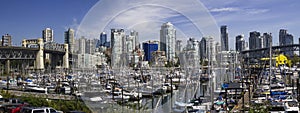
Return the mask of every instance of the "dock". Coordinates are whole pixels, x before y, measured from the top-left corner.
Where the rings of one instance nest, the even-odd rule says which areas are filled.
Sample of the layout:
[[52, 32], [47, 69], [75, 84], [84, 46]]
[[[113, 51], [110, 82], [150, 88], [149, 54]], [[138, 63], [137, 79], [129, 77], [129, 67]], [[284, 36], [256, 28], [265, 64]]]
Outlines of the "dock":
[[31, 92], [27, 92], [12, 90], [7, 90], [9, 94], [10, 93], [11, 95], [20, 96], [26, 96], [30, 97], [29, 96], [41, 98], [56, 100], [75, 100], [76, 98], [76, 97], [71, 95], [55, 94], [51, 94], [39, 93]]

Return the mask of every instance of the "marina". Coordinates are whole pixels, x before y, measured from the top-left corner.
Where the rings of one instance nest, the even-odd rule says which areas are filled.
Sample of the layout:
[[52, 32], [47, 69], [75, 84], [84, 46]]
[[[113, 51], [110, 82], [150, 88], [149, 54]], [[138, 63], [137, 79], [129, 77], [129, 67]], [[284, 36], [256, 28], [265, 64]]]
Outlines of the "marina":
[[[299, 111], [297, 96], [297, 84], [294, 78], [298, 78], [298, 73], [293, 68], [286, 68], [283, 72], [282, 68], [272, 68], [272, 73], [270, 77], [267, 68], [261, 70], [249, 69], [247, 75], [243, 76], [227, 78], [218, 78], [223, 70], [218, 68], [212, 69], [212, 73], [207, 73], [208, 68], [203, 70], [197, 69], [189, 69], [183, 70], [179, 68], [169, 69], [152, 69], [136, 70], [124, 69], [112, 70], [104, 68], [93, 73], [75, 73], [64, 76], [47, 74], [46, 75], [34, 74], [24, 80], [9, 80], [9, 85], [7, 90], [7, 82], [3, 79], [0, 87], [15, 95], [20, 95], [33, 94], [40, 98], [73, 100], [74, 99], [80, 99], [86, 103], [95, 112], [105, 112], [114, 106], [119, 108], [131, 110], [154, 112], [172, 112], [176, 113], [187, 112], [212, 112], [211, 110], [219, 112], [227, 112], [250, 111], [250, 106], [254, 106], [267, 105], [266, 109], [270, 111], [274, 111], [283, 110], [279, 112], [294, 111]], [[218, 83], [216, 79], [223, 80], [223, 82]], [[213, 80], [217, 82], [210, 82]]]
[[298, 72], [296, 67], [272, 67], [270, 68], [265, 65], [258, 67], [251, 67], [245, 68], [243, 74], [240, 72], [234, 72], [227, 71], [226, 76], [222, 76], [224, 71], [229, 69], [217, 68], [212, 68], [209, 66], [202, 66], [202, 68], [154, 68], [132, 69], [125, 68], [119, 69], [110, 69], [107, 67], [92, 71], [84, 72], [70, 73], [66, 75], [51, 73], [47, 74], [33, 73], [26, 78], [8, 79], [3, 78], [1, 82], [1, 86], [3, 90], [17, 96], [32, 95], [36, 97], [55, 100], [78, 100], [82, 101], [89, 107], [92, 112], [116, 112], [120, 110], [130, 112], [159, 112], [172, 113], [195, 112], [199, 113], [216, 112], [261, 112], [259, 110], [263, 110], [271, 112], [275, 112], [290, 113], [299, 111], [298, 98]]
[[[81, 0], [77, 1], [28, 1], [1, 1], [3, 17], [0, 44], [0, 113], [155, 113], [298, 113], [300, 109], [300, 41], [294, 41], [297, 36], [298, 14], [293, 12], [298, 10], [296, 1], [270, 1], [248, 2], [236, 0], [231, 1], [181, 0], [113, 0]], [[40, 36], [34, 34], [40, 28]]]

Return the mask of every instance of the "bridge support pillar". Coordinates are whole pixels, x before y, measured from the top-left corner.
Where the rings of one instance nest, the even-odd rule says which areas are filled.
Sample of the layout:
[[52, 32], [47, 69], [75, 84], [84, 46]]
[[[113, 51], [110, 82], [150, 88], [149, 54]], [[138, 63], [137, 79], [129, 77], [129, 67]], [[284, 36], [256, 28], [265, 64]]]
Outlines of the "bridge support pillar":
[[5, 63], [5, 73], [8, 74], [10, 73], [10, 60], [6, 60]]
[[22, 47], [27, 47], [27, 44], [26, 39], [23, 39], [22, 42]]
[[43, 39], [41, 38], [38, 39], [39, 51], [37, 52], [35, 64], [35, 69], [42, 70], [44, 69], [44, 46]]
[[63, 57], [63, 68], [65, 69], [69, 69], [69, 50], [68, 52], [69, 48], [68, 50], [68, 44], [64, 44], [65, 54]]

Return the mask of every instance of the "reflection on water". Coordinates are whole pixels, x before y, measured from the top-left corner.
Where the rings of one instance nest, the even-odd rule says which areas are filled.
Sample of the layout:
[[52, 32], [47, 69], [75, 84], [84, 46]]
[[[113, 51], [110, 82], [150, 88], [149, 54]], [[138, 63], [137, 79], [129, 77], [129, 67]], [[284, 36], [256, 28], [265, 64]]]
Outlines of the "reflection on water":
[[[179, 107], [175, 105], [175, 102], [182, 102], [186, 103], [188, 102], [195, 97], [203, 96], [203, 94], [207, 94], [208, 93], [203, 93], [203, 91], [207, 92], [206, 89], [207, 89], [207, 85], [198, 85], [195, 83], [193, 83], [185, 87], [182, 86], [177, 89], [179, 90], [174, 90], [173, 93], [166, 94], [164, 95], [156, 96], [152, 98], [145, 98], [140, 101], [124, 103], [124, 105], [120, 104], [122, 103], [115, 102], [108, 100], [97, 102], [93, 102], [89, 101], [85, 102], [90, 108], [93, 112], [110, 113], [130, 113], [135, 112], [139, 113], [141, 112], [146, 113], [150, 112], [161, 113], [166, 113], [182, 111], [185, 109], [183, 108], [177, 108]], [[204, 88], [205, 90], [202, 89]]]
[[[186, 80], [179, 85], [178, 90], [173, 90], [173, 93], [163, 94], [165, 95], [159, 95], [152, 98], [144, 98], [140, 101], [128, 102], [123, 101], [125, 103], [112, 101], [112, 99], [105, 99], [105, 97], [100, 94], [94, 95], [88, 98], [94, 97], [98, 95], [103, 99], [95, 103], [89, 101], [85, 102], [94, 112], [109, 113], [124, 113], [141, 112], [145, 113], [150, 112], [160, 113], [162, 112], [166, 113], [180, 111], [178, 112], [182, 112], [185, 108], [181, 108], [176, 105], [175, 102], [185, 103], [189, 103], [191, 99], [198, 98], [203, 96], [207, 99], [203, 102], [210, 102], [210, 95], [211, 95], [210, 91], [211, 87], [209, 86], [210, 82], [206, 81], [200, 84], [198, 76], [193, 76], [198, 73], [195, 71], [187, 74], [192, 76], [185, 76], [182, 78]], [[146, 83], [136, 82], [136, 80], [132, 80], [134, 74], [129, 74], [133, 72], [122, 72], [121, 70], [119, 75], [116, 70], [114, 73], [114, 78], [116, 78], [122, 86], [126, 86], [128, 90], [131, 86], [133, 88], [137, 88], [137, 91], [145, 91], [152, 92], [164, 82], [165, 76], [161, 74], [170, 72], [158, 71], [146, 71], [142, 73], [145, 75], [150, 74], [152, 80]], [[213, 79], [215, 83], [214, 90], [224, 81], [224, 76], [217, 76]], [[221, 71], [215, 71], [215, 75], [220, 75]], [[210, 107], [207, 105], [206, 109]], [[89, 97], [86, 94], [85, 97]], [[99, 89], [100, 91], [103, 89]], [[213, 96], [216, 97], [218, 96]]]

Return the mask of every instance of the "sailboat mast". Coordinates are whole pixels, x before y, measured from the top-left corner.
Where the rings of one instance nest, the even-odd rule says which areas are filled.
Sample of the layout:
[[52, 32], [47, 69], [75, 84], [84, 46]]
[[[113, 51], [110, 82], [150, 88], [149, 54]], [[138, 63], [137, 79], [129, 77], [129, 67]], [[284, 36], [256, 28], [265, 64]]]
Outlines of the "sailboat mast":
[[211, 48], [212, 44], [211, 40], [209, 40], [208, 47], [208, 75], [210, 79], [209, 81], [210, 83], [211, 92], [210, 90], [211, 94], [211, 110], [214, 110], [214, 105], [213, 107], [214, 103], [214, 93], [213, 88], [214, 90], [213, 81], [213, 76], [211, 72], [212, 72], [212, 63], [211, 62], [212, 58], [211, 60], [212, 46]]
[[269, 53], [269, 77], [270, 91], [270, 95], [271, 93], [271, 82], [272, 68], [272, 38], [270, 38], [269, 44], [270, 42]]

